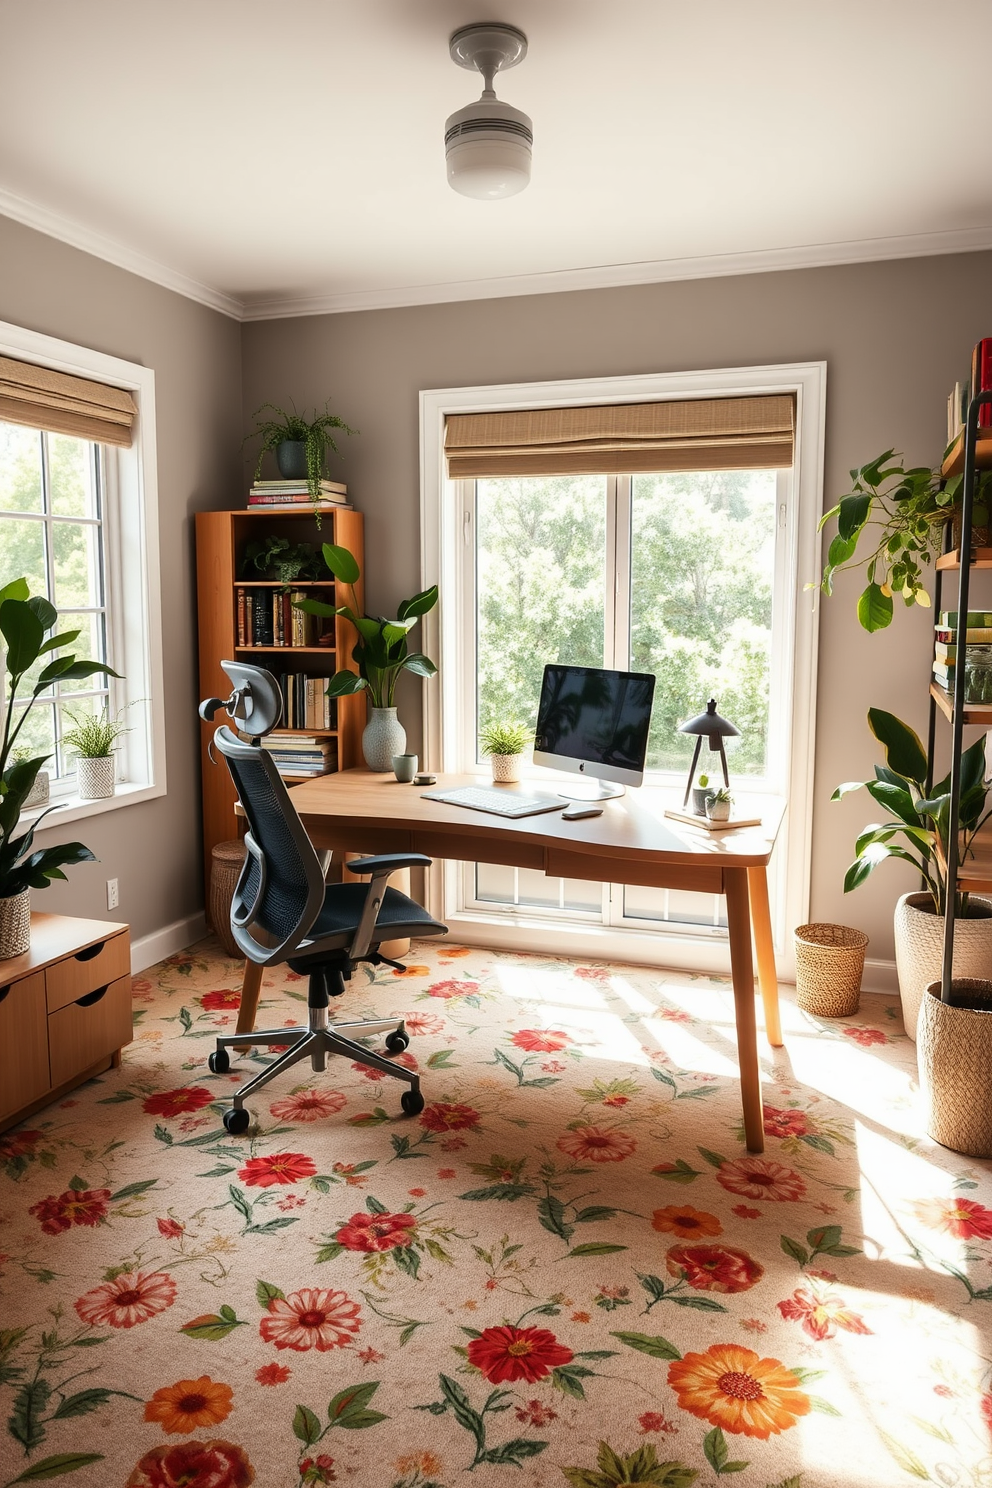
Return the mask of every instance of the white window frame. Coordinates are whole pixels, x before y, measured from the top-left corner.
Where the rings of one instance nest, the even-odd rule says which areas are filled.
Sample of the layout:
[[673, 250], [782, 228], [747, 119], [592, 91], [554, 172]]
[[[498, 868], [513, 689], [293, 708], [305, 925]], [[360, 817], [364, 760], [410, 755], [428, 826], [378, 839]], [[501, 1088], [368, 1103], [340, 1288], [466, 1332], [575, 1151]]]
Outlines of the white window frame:
[[[106, 566], [107, 635], [110, 664], [123, 675], [121, 682], [112, 681], [113, 706], [131, 705], [125, 722], [131, 731], [123, 737], [118, 754], [119, 782], [112, 798], [83, 802], [78, 796], [58, 794], [58, 808], [40, 822], [38, 833], [166, 794], [165, 712], [161, 614], [155, 402], [155, 373], [147, 367], [0, 321], [0, 354], [128, 390], [138, 405], [131, 447], [102, 446]], [[25, 823], [40, 814], [33, 811], [24, 813]]]
[[[472, 514], [461, 499], [463, 486], [446, 478], [443, 447], [445, 418], [450, 414], [693, 398], [794, 393], [797, 406], [794, 479], [790, 484], [795, 520], [788, 522], [789, 540], [776, 572], [774, 600], [784, 606], [792, 653], [791, 674], [784, 679], [786, 717], [791, 716], [791, 748], [787, 771], [789, 808], [772, 866], [777, 889], [773, 922], [780, 977], [794, 976], [790, 928], [808, 919], [815, 717], [818, 611], [813, 596], [803, 597], [804, 584], [818, 575], [820, 559], [819, 517], [822, 512], [826, 363], [812, 362], [680, 373], [421, 391], [420, 395], [422, 584], [439, 584], [442, 603], [424, 620], [425, 648], [438, 662], [440, 679], [424, 686], [424, 757], [430, 770], [454, 768], [466, 722], [458, 716], [458, 686], [444, 686], [445, 677], [463, 678], [467, 664], [464, 607], [458, 546], [473, 541]], [[476, 915], [456, 909], [456, 873], [436, 865], [428, 879], [428, 905], [465, 939], [480, 944], [561, 954], [567, 946], [569, 953], [719, 972], [729, 971], [729, 945], [710, 935], [538, 921], [531, 917]]]

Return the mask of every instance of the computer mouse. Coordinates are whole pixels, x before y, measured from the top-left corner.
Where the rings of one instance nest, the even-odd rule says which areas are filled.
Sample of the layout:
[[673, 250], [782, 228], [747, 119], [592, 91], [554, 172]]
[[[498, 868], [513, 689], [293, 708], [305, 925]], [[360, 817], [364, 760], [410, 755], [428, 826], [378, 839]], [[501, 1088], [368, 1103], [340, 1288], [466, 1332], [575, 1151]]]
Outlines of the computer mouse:
[[603, 814], [603, 807], [579, 802], [566, 808], [562, 813], [562, 820], [573, 820], [588, 817], [594, 817]]

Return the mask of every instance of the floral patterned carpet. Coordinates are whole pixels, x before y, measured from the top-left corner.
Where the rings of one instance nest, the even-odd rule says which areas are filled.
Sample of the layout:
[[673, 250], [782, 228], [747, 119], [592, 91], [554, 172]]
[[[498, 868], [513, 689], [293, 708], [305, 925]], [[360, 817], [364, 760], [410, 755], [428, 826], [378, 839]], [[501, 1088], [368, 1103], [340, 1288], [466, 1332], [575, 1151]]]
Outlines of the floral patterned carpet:
[[[786, 1049], [764, 1053], [767, 1153], [746, 1155], [735, 1074], [732, 999], [726, 980], [434, 945], [416, 947], [405, 972], [357, 973], [342, 1017], [405, 1015], [428, 1103], [419, 1118], [399, 1115], [400, 1086], [357, 1064], [287, 1076], [256, 1100], [257, 1132], [231, 1139], [218, 1120], [233, 1079], [206, 1071], [212, 1035], [233, 1025], [240, 969], [209, 940], [134, 980], [137, 1030], [122, 1065], [0, 1139], [3, 1276], [0, 1358], [4, 1423], [0, 1486], [63, 1478], [100, 1488], [271, 1488], [344, 1482], [383, 1488], [572, 1484], [576, 1488], [704, 1488], [725, 1477], [744, 1488], [857, 1488], [920, 1481], [965, 1488], [992, 1484], [992, 1165], [958, 1157], [924, 1138], [913, 1051], [890, 999], [866, 997], [858, 1017], [820, 1024], [785, 1003]], [[263, 1020], [278, 1025], [304, 1016], [305, 984], [282, 970], [264, 980]]]

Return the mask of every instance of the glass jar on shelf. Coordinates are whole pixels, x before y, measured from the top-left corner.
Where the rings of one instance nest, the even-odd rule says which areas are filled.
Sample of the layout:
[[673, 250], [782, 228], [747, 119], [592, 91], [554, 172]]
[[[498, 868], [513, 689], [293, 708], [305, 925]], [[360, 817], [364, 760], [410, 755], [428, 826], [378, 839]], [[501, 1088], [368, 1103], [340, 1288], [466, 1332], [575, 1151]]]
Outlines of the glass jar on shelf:
[[971, 704], [992, 704], [992, 644], [972, 644], [967, 647], [965, 665], [965, 702]]

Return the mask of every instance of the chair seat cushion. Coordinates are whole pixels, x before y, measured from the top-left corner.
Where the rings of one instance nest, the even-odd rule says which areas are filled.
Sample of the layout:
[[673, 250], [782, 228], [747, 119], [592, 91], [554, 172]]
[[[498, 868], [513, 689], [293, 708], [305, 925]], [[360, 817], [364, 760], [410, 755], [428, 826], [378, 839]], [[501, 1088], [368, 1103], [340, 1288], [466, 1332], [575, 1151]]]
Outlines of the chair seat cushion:
[[[318, 960], [328, 952], [344, 948], [350, 943], [358, 926], [369, 888], [364, 882], [328, 885], [323, 906], [305, 942], [293, 953], [292, 962]], [[374, 945], [382, 941], [410, 937], [421, 937], [446, 933], [446, 927], [433, 919], [425, 909], [411, 898], [395, 889], [387, 887], [378, 916]]]

